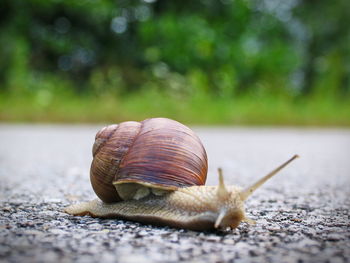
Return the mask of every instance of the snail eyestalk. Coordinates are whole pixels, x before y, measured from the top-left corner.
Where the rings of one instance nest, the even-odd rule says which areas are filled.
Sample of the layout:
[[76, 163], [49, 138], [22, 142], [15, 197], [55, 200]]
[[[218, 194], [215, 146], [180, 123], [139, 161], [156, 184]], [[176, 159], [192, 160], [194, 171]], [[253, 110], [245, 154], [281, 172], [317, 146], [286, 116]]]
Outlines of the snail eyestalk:
[[224, 182], [222, 170], [221, 168], [218, 168], [219, 179], [219, 183], [217, 191], [217, 194], [220, 199], [224, 199], [228, 197], [229, 195], [229, 193], [226, 188]]
[[295, 159], [299, 157], [298, 155], [294, 155], [294, 156], [284, 163], [278, 167], [256, 182], [250, 186], [244, 189], [240, 194], [241, 200], [243, 201], [245, 200], [257, 189], [269, 179], [279, 172], [281, 170], [291, 162]]

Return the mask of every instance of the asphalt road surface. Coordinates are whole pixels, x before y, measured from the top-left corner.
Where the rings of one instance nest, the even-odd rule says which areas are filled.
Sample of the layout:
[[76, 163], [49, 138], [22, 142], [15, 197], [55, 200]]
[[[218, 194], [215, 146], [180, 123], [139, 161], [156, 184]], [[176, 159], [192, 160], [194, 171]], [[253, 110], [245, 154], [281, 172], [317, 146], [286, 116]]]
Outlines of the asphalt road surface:
[[247, 215], [257, 221], [256, 225], [241, 224], [235, 231], [198, 232], [146, 225], [126, 221], [85, 217], [76, 217], [65, 214], [62, 210], [69, 204], [94, 198], [88, 176], [91, 159], [91, 148], [98, 126], [57, 126], [9, 125], [1, 124], [0, 129], [0, 262], [137, 262], [350, 262], [350, 130], [330, 129], [262, 128], [217, 128], [194, 127], [206, 147], [210, 164], [207, 185], [217, 185], [217, 168], [222, 166], [227, 184], [246, 186], [296, 153], [302, 157], [294, 162], [255, 193], [246, 203]]

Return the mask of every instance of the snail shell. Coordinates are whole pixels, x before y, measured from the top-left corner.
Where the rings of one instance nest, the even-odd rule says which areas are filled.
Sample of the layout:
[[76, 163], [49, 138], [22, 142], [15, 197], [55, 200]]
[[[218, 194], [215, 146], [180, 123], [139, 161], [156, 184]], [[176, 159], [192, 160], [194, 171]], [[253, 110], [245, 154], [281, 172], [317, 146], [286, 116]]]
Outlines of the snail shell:
[[90, 178], [93, 189], [99, 198], [106, 203], [113, 203], [123, 200], [140, 199], [146, 196], [151, 192], [155, 195], [161, 195], [167, 191], [173, 191], [183, 187], [205, 184], [208, 169], [207, 154], [200, 140], [191, 129], [176, 121], [164, 118], [153, 118], [138, 122], [130, 121], [108, 126], [102, 129], [97, 133], [93, 147], [93, 159], [90, 171]]

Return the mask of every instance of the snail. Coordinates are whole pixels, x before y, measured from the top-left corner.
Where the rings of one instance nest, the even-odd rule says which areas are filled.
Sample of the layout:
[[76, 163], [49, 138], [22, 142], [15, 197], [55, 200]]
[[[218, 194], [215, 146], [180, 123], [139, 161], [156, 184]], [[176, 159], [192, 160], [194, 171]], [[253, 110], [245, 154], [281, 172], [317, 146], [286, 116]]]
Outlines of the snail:
[[208, 167], [206, 152], [200, 140], [191, 129], [176, 121], [164, 118], [153, 118], [138, 122], [131, 121], [105, 127], [97, 133], [93, 147], [93, 159], [90, 171], [90, 178], [93, 189], [99, 198], [92, 201], [72, 205], [64, 209], [66, 213], [79, 216], [88, 215], [95, 217], [124, 219], [149, 224], [174, 227], [200, 231], [205, 230], [235, 228], [242, 222], [256, 223], [245, 215], [244, 202], [256, 189], [297, 157], [296, 155], [250, 186], [244, 189], [234, 186], [225, 186], [221, 169], [219, 169], [219, 186], [205, 186]]

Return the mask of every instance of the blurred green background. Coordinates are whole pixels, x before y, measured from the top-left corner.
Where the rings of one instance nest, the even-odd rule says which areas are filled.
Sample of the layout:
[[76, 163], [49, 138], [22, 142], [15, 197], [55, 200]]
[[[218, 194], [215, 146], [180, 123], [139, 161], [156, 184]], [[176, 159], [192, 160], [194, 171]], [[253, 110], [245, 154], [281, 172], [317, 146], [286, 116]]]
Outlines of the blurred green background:
[[170, 117], [186, 123], [197, 124], [350, 126], [350, 1], [301, 0], [224, 0], [178, 1], [152, 0], [137, 1], [83, 0], [79, 1], [61, 0], [2, 0], [0, 12], [0, 120], [8, 122], [117, 122], [125, 120], [137, 120], [157, 116]]

